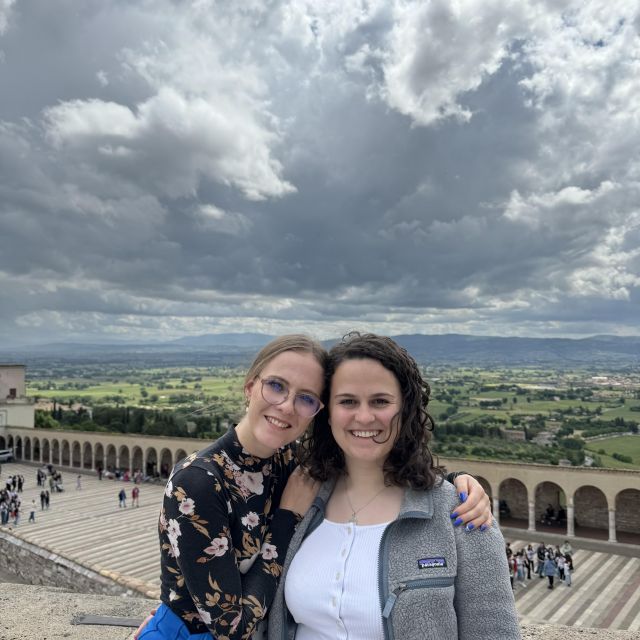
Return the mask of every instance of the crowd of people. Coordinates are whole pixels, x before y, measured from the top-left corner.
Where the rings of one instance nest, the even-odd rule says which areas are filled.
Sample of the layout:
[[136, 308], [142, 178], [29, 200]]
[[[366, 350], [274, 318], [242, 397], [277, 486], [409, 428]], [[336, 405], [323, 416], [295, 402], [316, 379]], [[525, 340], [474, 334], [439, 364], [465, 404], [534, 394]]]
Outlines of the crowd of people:
[[46, 464], [37, 470], [36, 477], [37, 485], [42, 488], [46, 493], [63, 492], [64, 490], [62, 475], [52, 464]]
[[548, 578], [548, 589], [553, 589], [556, 578], [570, 588], [572, 582], [572, 575], [574, 570], [573, 557], [573, 549], [570, 542], [566, 540], [561, 546], [557, 545], [554, 547], [541, 541], [534, 550], [532, 543], [514, 552], [510, 543], [506, 542], [506, 553], [508, 561], [511, 586], [515, 589], [518, 584], [523, 587], [527, 586], [526, 580], [532, 579], [532, 574], [537, 576], [541, 579]]
[[7, 525], [11, 519], [14, 525], [18, 525], [21, 512], [21, 499], [19, 494], [22, 493], [24, 484], [24, 476], [15, 474], [7, 476], [5, 480], [4, 487], [0, 491], [0, 524]]

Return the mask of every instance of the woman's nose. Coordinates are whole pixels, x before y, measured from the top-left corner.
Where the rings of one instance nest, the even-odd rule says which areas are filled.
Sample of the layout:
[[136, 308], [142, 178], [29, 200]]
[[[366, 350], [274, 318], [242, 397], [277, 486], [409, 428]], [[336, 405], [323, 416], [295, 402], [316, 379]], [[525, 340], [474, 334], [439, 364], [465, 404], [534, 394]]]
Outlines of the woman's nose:
[[369, 407], [365, 405], [361, 405], [358, 409], [356, 413], [356, 419], [358, 423], [365, 424], [369, 423], [375, 420], [375, 417], [373, 412]]
[[295, 413], [295, 397], [293, 394], [289, 394], [285, 401], [278, 405], [278, 407], [283, 413], [287, 415], [291, 415]]

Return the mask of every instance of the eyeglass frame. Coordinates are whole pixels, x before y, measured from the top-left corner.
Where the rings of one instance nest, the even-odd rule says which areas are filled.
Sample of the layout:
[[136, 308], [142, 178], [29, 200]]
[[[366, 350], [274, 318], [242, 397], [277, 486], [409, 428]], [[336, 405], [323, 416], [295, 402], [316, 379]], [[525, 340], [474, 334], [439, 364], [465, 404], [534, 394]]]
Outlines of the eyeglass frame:
[[[259, 375], [255, 376], [261, 383], [261, 395], [264, 401], [273, 406], [279, 406], [285, 403], [289, 398], [291, 391], [290, 387], [287, 382], [277, 377], [269, 377], [263, 378]], [[316, 394], [307, 391], [294, 394], [293, 407], [294, 411], [298, 417], [306, 419], [313, 419], [326, 406]], [[264, 395], [264, 384], [268, 381], [274, 381], [279, 383], [286, 388], [287, 392], [283, 399], [280, 402], [276, 403], [269, 401]], [[296, 404], [296, 399], [302, 395], [312, 396], [317, 399], [319, 406], [318, 410], [310, 416], [303, 416], [297, 411]]]

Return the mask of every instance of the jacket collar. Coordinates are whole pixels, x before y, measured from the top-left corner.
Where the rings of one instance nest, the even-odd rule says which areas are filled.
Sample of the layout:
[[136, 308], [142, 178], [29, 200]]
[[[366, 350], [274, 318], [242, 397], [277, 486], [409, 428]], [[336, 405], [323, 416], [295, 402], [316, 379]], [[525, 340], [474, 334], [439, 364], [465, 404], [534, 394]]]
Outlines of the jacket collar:
[[[434, 511], [433, 495], [431, 490], [426, 491], [422, 490], [416, 490], [408, 488], [405, 491], [399, 514], [397, 519], [408, 518], [414, 518], [431, 519]], [[313, 503], [314, 506], [324, 514], [327, 502], [335, 487], [337, 478], [332, 478], [323, 483]]]

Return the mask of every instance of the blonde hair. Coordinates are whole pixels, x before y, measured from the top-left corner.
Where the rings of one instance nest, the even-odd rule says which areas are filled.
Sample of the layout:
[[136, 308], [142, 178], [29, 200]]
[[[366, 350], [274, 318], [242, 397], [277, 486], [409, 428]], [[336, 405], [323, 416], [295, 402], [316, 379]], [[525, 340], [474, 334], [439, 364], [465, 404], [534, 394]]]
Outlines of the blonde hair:
[[328, 353], [319, 342], [308, 336], [303, 334], [288, 334], [276, 338], [263, 347], [257, 355], [246, 374], [244, 384], [245, 386], [257, 377], [273, 358], [287, 351], [292, 351], [304, 353], [310, 353], [318, 362], [325, 371], [326, 368]]

